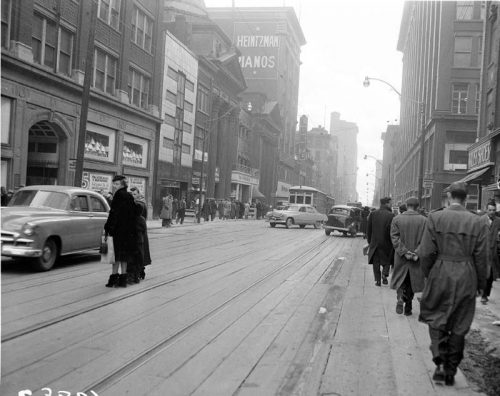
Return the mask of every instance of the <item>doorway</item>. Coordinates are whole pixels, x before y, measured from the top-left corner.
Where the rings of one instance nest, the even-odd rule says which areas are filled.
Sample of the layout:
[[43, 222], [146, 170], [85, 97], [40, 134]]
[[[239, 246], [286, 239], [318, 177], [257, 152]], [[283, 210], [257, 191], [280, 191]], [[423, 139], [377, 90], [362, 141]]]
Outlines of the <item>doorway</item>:
[[46, 121], [42, 121], [35, 124], [29, 129], [28, 151], [26, 181], [26, 185], [57, 185], [59, 180], [60, 156], [60, 145], [59, 137], [52, 123]]

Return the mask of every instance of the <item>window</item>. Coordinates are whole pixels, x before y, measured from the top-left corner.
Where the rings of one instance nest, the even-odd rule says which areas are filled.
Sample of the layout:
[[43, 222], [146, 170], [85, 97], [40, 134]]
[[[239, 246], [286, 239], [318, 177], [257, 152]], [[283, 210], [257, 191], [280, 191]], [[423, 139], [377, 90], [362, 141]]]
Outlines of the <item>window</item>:
[[98, 0], [98, 15], [100, 19], [104, 21], [115, 29], [119, 30], [120, 26], [120, 12], [121, 0]]
[[178, 77], [177, 71], [176, 71], [172, 68], [169, 66], [167, 69], [167, 76], [171, 78], [176, 81], [177, 81]]
[[165, 137], [163, 140], [163, 147], [167, 149], [173, 149], [174, 147], [174, 141], [171, 139]]
[[186, 144], [182, 144], [182, 152], [186, 154], [190, 154], [191, 146]]
[[473, 19], [473, 15], [474, 3], [473, 1], [458, 1], [456, 5], [456, 19], [459, 20], [469, 20]]
[[480, 90], [480, 84], [476, 84], [475, 86], [476, 90], [475, 107], [475, 114], [479, 114], [480, 106], [481, 93]]
[[102, 201], [95, 197], [91, 196], [90, 199], [91, 207], [91, 211], [94, 212], [106, 212], [106, 209]]
[[88, 212], [89, 208], [88, 204], [87, 197], [86, 195], [77, 195], [71, 197], [70, 205], [70, 209], [73, 211], [83, 211]]
[[131, 22], [132, 26], [132, 41], [140, 47], [149, 52], [151, 52], [152, 44], [153, 20], [142, 11], [136, 7], [135, 7], [132, 13], [132, 18]]
[[452, 113], [457, 114], [466, 114], [466, 108], [468, 88], [468, 84], [461, 83], [453, 84], [452, 91]]
[[456, 67], [471, 67], [472, 41], [472, 37], [455, 37], [454, 54], [454, 60], [453, 65]]
[[193, 104], [189, 103], [191, 102], [186, 101], [185, 100], [184, 105], [185, 110], [189, 112], [193, 112]]
[[176, 122], [175, 123], [175, 118], [170, 115], [166, 114], [165, 115], [165, 124], [176, 127], [175, 126]]
[[191, 133], [192, 131], [192, 125], [186, 122], [184, 122], [183, 127], [183, 131], [187, 133]]
[[209, 113], [209, 90], [205, 87], [204, 86], [199, 84], [198, 86], [197, 97], [197, 110], [207, 114]]
[[465, 164], [465, 166], [468, 162], [468, 155], [467, 151], [455, 150], [450, 150], [449, 155], [449, 163], [454, 164]]
[[170, 102], [171, 103], [176, 104], [176, 94], [168, 90], [166, 92], [166, 100]]
[[73, 34], [67, 30], [60, 27], [58, 30], [55, 22], [45, 18], [35, 12], [34, 16], [32, 34], [32, 49], [34, 62], [53, 68], [57, 72], [69, 75], [71, 74], [71, 68], [73, 44]]
[[2, 0], [1, 5], [1, 43], [2, 47], [7, 48], [9, 47], [10, 37], [11, 15], [11, 6], [12, 2], [9, 0]]
[[109, 94], [114, 95], [116, 76], [117, 59], [109, 55], [100, 49], [95, 49], [94, 72], [94, 79], [93, 86], [98, 89]]
[[187, 89], [192, 92], [194, 92], [194, 83], [189, 80], [186, 79], [186, 89]]
[[129, 68], [129, 80], [128, 84], [129, 96], [130, 103], [142, 108], [147, 109], [149, 103], [150, 81], [149, 77], [139, 72], [132, 68]]

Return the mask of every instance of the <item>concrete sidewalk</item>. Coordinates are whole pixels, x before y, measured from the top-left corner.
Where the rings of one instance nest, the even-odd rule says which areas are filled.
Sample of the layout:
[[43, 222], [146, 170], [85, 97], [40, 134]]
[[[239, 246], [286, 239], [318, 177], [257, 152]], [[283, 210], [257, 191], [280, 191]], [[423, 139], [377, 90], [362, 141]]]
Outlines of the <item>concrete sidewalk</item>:
[[356, 257], [350, 264], [354, 266], [346, 292], [337, 329], [331, 340], [331, 351], [318, 394], [327, 395], [451, 395], [479, 395], [473, 391], [460, 371], [456, 375], [456, 383], [453, 387], [435, 384], [432, 378], [435, 367], [431, 359], [429, 348], [430, 343], [427, 325], [418, 322], [419, 304], [415, 299], [412, 316], [397, 315], [395, 311], [396, 299], [396, 291], [391, 289], [386, 285], [375, 287], [373, 279], [372, 266], [366, 264], [366, 257]]
[[[249, 222], [260, 221], [264, 223], [263, 219], [256, 220], [254, 219], [234, 219], [222, 220], [217, 218], [212, 221], [206, 221], [202, 218], [199, 224], [195, 217], [185, 217], [183, 224], [173, 222], [171, 228], [191, 226], [200, 226], [206, 224], [210, 224], [228, 222]], [[148, 229], [162, 229], [162, 219], [153, 219], [151, 220], [147, 220], [147, 225]]]

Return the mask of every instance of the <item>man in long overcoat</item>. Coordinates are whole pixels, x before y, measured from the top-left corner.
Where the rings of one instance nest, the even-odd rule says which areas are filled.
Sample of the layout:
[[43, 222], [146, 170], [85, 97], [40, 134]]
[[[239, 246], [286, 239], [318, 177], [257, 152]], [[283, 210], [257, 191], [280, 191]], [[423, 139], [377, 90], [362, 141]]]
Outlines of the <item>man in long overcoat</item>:
[[486, 286], [481, 297], [481, 303], [486, 304], [490, 295], [494, 279], [500, 278], [500, 265], [497, 248], [498, 242], [498, 235], [500, 231], [500, 220], [496, 215], [496, 201], [490, 201], [487, 205], [487, 213], [482, 217], [488, 228], [488, 246], [489, 250], [488, 261], [488, 266], [486, 276], [487, 277]]
[[468, 211], [464, 206], [467, 195], [465, 183], [456, 182], [446, 189], [451, 206], [429, 213], [421, 244], [415, 253], [422, 259], [422, 269], [427, 280], [422, 294], [419, 320], [428, 324], [431, 342], [430, 347], [436, 367], [433, 379], [439, 382], [444, 381], [446, 385], [453, 385], [457, 368], [463, 357], [465, 337], [470, 328], [474, 316], [477, 292], [485, 287], [488, 247], [487, 239], [488, 231], [485, 222], [478, 216]]
[[[381, 286], [381, 277], [384, 284], [388, 284], [387, 278], [389, 275], [389, 271], [393, 256], [393, 248], [391, 240], [390, 231], [391, 223], [394, 216], [391, 209], [391, 197], [385, 197], [380, 199], [380, 208], [374, 211], [369, 215], [367, 225], [367, 240], [369, 244], [368, 259], [368, 263], [373, 265], [373, 270], [376, 286]], [[380, 267], [383, 268], [381, 273]]]
[[404, 314], [408, 316], [412, 314], [412, 302], [415, 292], [422, 292], [424, 285], [424, 279], [419, 260], [415, 253], [421, 241], [426, 222], [426, 218], [416, 211], [419, 205], [417, 197], [412, 197], [407, 199], [405, 207], [408, 209], [395, 217], [392, 222], [391, 229], [391, 237], [393, 246], [395, 250], [394, 265], [390, 287], [397, 290], [397, 296], [396, 313], [402, 314], [404, 309]]

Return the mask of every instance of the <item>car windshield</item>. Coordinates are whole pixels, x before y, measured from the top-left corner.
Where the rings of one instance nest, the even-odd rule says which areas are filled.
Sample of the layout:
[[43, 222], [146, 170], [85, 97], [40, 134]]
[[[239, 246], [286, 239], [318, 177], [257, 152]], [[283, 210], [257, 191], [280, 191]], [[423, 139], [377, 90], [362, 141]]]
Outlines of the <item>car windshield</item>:
[[12, 198], [8, 206], [18, 206], [41, 207], [47, 207], [57, 209], [66, 209], [68, 204], [69, 198], [66, 194], [59, 192], [36, 190], [20, 190]]
[[284, 206], [283, 210], [295, 211], [299, 211], [299, 206], [297, 205], [286, 205], [288, 206]]
[[344, 215], [348, 216], [350, 214], [350, 210], [345, 208], [333, 208], [330, 210], [330, 214], [335, 214]]

